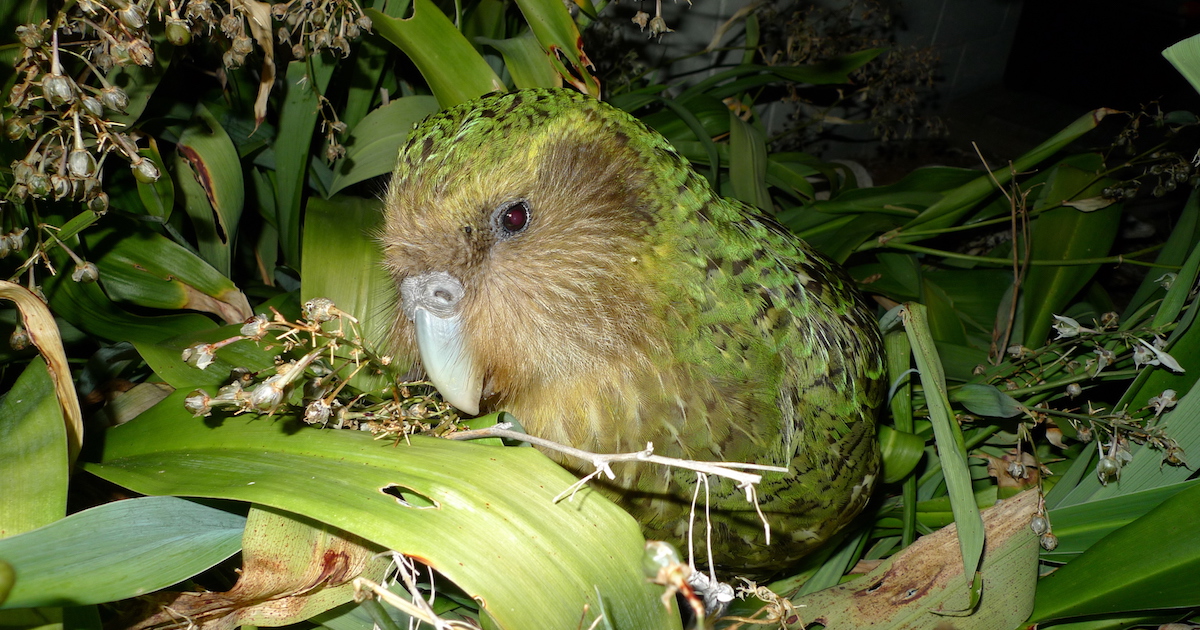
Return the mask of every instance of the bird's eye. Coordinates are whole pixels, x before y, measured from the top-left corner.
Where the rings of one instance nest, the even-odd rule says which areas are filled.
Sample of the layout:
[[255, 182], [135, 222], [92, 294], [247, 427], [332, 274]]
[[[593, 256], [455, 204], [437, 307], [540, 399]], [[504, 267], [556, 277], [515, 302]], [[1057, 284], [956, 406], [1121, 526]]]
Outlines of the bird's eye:
[[528, 202], [520, 200], [501, 207], [498, 212], [497, 221], [500, 228], [508, 235], [513, 235], [524, 230], [529, 221], [531, 213]]

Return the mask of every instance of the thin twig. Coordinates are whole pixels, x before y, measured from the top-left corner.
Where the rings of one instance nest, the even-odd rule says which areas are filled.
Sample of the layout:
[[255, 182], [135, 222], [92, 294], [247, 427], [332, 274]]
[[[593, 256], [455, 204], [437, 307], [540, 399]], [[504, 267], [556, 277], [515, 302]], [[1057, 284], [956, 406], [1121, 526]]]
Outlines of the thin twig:
[[[519, 441], [542, 447], [590, 462], [610, 479], [616, 479], [609, 465], [618, 462], [637, 461], [653, 463], [725, 477], [736, 481], [742, 489], [761, 481], [761, 475], [743, 472], [739, 470], [756, 470], [786, 473], [789, 468], [783, 467], [746, 463], [712, 462], [696, 461], [653, 455], [653, 444], [648, 444], [646, 450], [617, 454], [598, 454], [564, 445], [542, 438], [507, 429], [508, 423], [501, 423], [496, 426], [482, 429], [457, 432], [446, 437], [450, 439], [467, 440], [486, 438], [498, 438]], [[594, 477], [596, 473], [592, 473], [588, 478]]]

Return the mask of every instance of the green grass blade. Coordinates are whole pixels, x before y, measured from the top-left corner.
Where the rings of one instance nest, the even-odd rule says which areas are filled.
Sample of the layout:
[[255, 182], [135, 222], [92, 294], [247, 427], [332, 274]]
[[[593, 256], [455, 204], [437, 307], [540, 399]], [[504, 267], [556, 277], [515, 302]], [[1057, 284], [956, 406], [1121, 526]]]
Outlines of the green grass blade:
[[0, 558], [14, 567], [17, 577], [12, 592], [1, 608], [95, 604], [134, 597], [175, 584], [201, 572], [236, 553], [240, 547], [245, 517], [175, 497], [144, 497], [105, 504], [73, 515], [19, 536], [0, 541]]
[[[990, 175], [981, 176], [951, 191], [940, 200], [929, 207], [905, 226], [905, 231], [938, 229], [952, 225], [981, 201], [997, 191], [993, 178], [1002, 186], [1011, 181], [1014, 172], [1019, 173], [1032, 170], [1036, 165], [1048, 159], [1078, 138], [1096, 127], [1113, 110], [1102, 108], [1087, 113], [1058, 133], [1014, 161], [1012, 165], [999, 168]], [[903, 231], [894, 238], [900, 242], [911, 242], [922, 237], [906, 235]]]
[[[1103, 257], [1108, 254], [1119, 230], [1122, 214], [1122, 204], [1115, 204], [1093, 212], [1083, 212], [1062, 204], [1067, 201], [1099, 195], [1108, 184], [1096, 172], [1104, 166], [1099, 156], [1090, 154], [1068, 158], [1054, 168], [1035, 206], [1039, 210], [1045, 209], [1032, 224], [1031, 258], [1037, 260], [1063, 260]], [[1029, 268], [1022, 289], [1024, 304], [1024, 346], [1037, 348], [1046, 340], [1054, 320], [1052, 315], [1063, 313], [1068, 304], [1099, 270], [1100, 265], [1066, 265], [1062, 266], [1034, 266]]]
[[938, 452], [957, 528], [965, 575], [968, 588], [979, 567], [984, 547], [984, 527], [972, 489], [971, 476], [967, 465], [966, 450], [962, 435], [948, 401], [944, 376], [930, 331], [925, 306], [909, 302], [904, 307], [903, 319], [912, 347], [932, 422]]

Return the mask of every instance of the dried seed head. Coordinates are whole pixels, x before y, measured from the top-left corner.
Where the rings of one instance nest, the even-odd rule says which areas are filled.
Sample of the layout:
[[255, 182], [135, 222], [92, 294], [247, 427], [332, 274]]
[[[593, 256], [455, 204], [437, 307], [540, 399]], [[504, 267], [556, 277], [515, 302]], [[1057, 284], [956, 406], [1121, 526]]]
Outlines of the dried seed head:
[[37, 25], [31, 24], [24, 24], [16, 27], [16, 32], [18, 39], [24, 47], [31, 49], [35, 49], [43, 45], [45, 41], [42, 31]]
[[51, 192], [51, 185], [48, 177], [39, 172], [35, 172], [28, 177], [26, 184], [30, 194], [36, 198], [45, 198]]
[[1049, 522], [1043, 515], [1036, 515], [1031, 519], [1030, 526], [1032, 530], [1036, 535], [1041, 536], [1049, 532]]
[[43, 95], [48, 104], [56, 108], [74, 101], [75, 97], [75, 88], [73, 82], [67, 77], [63, 75], [55, 75], [51, 74], [42, 78], [42, 87]]
[[59, 174], [55, 173], [50, 176], [50, 181], [55, 201], [60, 200], [71, 195], [72, 191], [72, 185], [69, 179]]
[[102, 89], [100, 95], [100, 102], [108, 109], [119, 112], [124, 112], [128, 105], [129, 99], [125, 92], [113, 86], [109, 86]]
[[87, 208], [98, 215], [104, 215], [109, 208], [109, 197], [107, 193], [103, 192], [100, 192], [88, 200], [87, 204]]
[[1027, 473], [1025, 466], [1019, 462], [1013, 461], [1008, 464], [1007, 468], [1007, 472], [1013, 479], [1023, 479], [1026, 477]]
[[1077, 383], [1072, 383], [1067, 385], [1066, 392], [1070, 398], [1074, 398], [1082, 394], [1082, 390], [1081, 386]]
[[68, 168], [72, 176], [79, 178], [86, 178], [91, 176], [96, 172], [97, 166], [97, 162], [89, 151], [82, 149], [75, 149], [70, 152], [68, 159]]
[[319, 49], [329, 47], [332, 40], [332, 37], [327, 29], [321, 29], [314, 32], [311, 37], [312, 44], [314, 49]]
[[1042, 535], [1039, 542], [1044, 550], [1048, 551], [1052, 551], [1058, 547], [1058, 538], [1051, 533], [1047, 533]]
[[144, 10], [136, 4], [130, 4], [116, 13], [119, 19], [125, 26], [131, 29], [141, 29], [146, 24], [146, 15]]
[[1101, 483], [1106, 486], [1110, 480], [1119, 480], [1121, 466], [1116, 459], [1106, 456], [1102, 456], [1097, 464], [1096, 471], [1097, 476]]
[[314, 298], [304, 303], [302, 311], [303, 316], [310, 321], [319, 323], [329, 321], [335, 318], [339, 312], [333, 301], [327, 298]]
[[269, 413], [273, 412], [283, 401], [284, 397], [284, 391], [282, 385], [283, 375], [275, 375], [262, 382], [250, 394], [249, 403], [254, 408]]
[[185, 409], [193, 414], [194, 417], [208, 416], [212, 413], [212, 408], [211, 404], [213, 400], [204, 390], [197, 389], [190, 394], [185, 400]]
[[77, 264], [71, 276], [72, 280], [79, 283], [92, 283], [98, 281], [98, 269], [94, 263], [87, 262]]
[[239, 334], [259, 341], [268, 331], [269, 320], [265, 314], [257, 314], [246, 320], [240, 329]]
[[146, 184], [152, 183], [158, 180], [160, 176], [160, 172], [156, 165], [149, 159], [139, 157], [139, 159], [131, 164], [132, 171], [136, 179], [140, 182]]
[[355, 25], [359, 28], [366, 31], [370, 32], [373, 26], [373, 24], [370, 18], [364, 14], [359, 17], [355, 20]]
[[211, 365], [214, 360], [214, 354], [215, 350], [211, 344], [201, 342], [184, 349], [181, 354], [181, 360], [190, 365], [202, 370]]
[[102, 118], [104, 111], [102, 103], [96, 98], [89, 95], [85, 95], [80, 99], [83, 106], [87, 113], [96, 118]]
[[222, 19], [220, 23], [220, 27], [223, 33], [231, 39], [243, 34], [243, 25], [240, 17], [232, 13], [227, 13]]
[[148, 67], [153, 65], [154, 61], [154, 52], [151, 46], [146, 42], [140, 39], [132, 41], [128, 48], [129, 57], [137, 65]]
[[30, 339], [26, 329], [22, 326], [18, 325], [10, 336], [9, 341], [10, 346], [13, 350], [18, 351], [26, 349], [30, 344]]

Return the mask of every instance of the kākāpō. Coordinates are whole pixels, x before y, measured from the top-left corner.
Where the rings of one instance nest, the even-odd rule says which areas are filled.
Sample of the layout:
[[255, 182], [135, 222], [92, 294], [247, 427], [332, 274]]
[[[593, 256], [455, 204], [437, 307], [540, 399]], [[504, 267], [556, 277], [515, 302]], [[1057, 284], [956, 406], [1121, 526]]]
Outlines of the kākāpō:
[[[653, 443], [655, 453], [685, 459], [760, 463], [790, 467], [788, 474], [766, 473], [756, 495], [773, 532], [769, 547], [756, 509], [729, 479], [712, 479], [710, 495], [714, 564], [724, 571], [759, 573], [791, 564], [849, 522], [867, 503], [881, 463], [873, 424], [884, 395], [880, 333], [845, 272], [753, 207], [719, 195], [664, 138], [624, 111], [566, 89], [530, 89], [483, 97], [432, 115], [416, 127], [403, 148], [386, 197], [386, 220], [382, 239], [386, 266], [401, 293], [394, 336], [401, 352], [417, 358], [445, 400], [468, 414], [504, 409], [517, 417], [529, 433], [589, 451], [607, 453], [638, 451]], [[691, 471], [631, 462], [614, 466], [618, 478], [597, 484], [639, 520], [648, 538], [683, 541], [697, 476]], [[590, 472], [590, 464], [547, 453], [579, 474]]]

